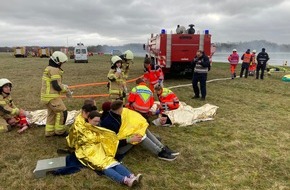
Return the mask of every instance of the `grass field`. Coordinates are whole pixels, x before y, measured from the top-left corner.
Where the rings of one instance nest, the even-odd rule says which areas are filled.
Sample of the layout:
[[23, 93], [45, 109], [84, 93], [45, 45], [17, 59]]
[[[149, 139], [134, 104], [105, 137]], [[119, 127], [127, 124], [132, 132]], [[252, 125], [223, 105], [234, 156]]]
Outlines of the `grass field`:
[[[206, 103], [210, 103], [219, 106], [217, 114], [214, 121], [199, 123], [193, 126], [183, 127], [161, 128], [150, 125], [150, 130], [162, 137], [162, 141], [173, 149], [180, 151], [181, 155], [173, 162], [161, 161], [140, 147], [136, 147], [124, 158], [123, 163], [134, 172], [144, 174], [143, 183], [134, 189], [190, 189], [229, 190], [233, 189], [250, 190], [286, 190], [290, 189], [290, 94], [289, 83], [280, 82], [283, 74], [275, 74], [262, 80], [255, 80], [253, 77], [209, 83], [207, 87], [209, 93], [205, 102], [191, 99], [193, 93], [191, 87], [172, 89], [178, 95], [179, 99], [194, 107], [199, 107]], [[72, 175], [56, 177], [49, 175], [45, 178], [35, 179], [32, 172], [36, 165], [36, 160], [57, 157], [56, 149], [65, 147], [65, 139], [60, 137], [44, 138], [44, 128], [35, 126], [20, 136], [16, 130], [6, 133], [0, 134], [0, 189], [19, 189], [23, 190], [44, 189], [126, 189], [126, 187], [113, 182], [102, 176], [97, 175], [89, 169], [84, 169], [80, 172]], [[0, 78], [9, 78], [13, 83], [12, 97], [18, 106], [27, 110], [44, 109], [40, 102], [41, 75], [48, 62], [48, 58], [15, 58], [8, 54], [0, 54]], [[69, 85], [106, 81], [106, 77], [109, 67], [109, 56], [94, 56], [89, 58], [89, 64], [76, 64], [70, 61], [63, 66], [65, 72], [63, 82]], [[214, 63], [208, 77], [210, 79], [229, 77], [229, 71], [228, 64]], [[105, 86], [74, 89], [74, 95], [108, 93]], [[143, 74], [142, 67], [143, 58], [137, 58], [132, 68], [129, 78], [134, 78]], [[66, 99], [65, 103], [69, 111], [79, 109], [84, 99]], [[171, 86], [191, 83], [189, 79], [175, 78], [165, 80], [165, 86]], [[107, 98], [96, 98], [98, 108]]]

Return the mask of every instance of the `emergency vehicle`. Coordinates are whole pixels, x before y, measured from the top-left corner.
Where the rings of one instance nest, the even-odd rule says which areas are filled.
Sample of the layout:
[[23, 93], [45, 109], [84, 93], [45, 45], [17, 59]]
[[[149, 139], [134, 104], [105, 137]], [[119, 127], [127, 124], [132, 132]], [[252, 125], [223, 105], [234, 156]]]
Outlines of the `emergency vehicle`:
[[25, 48], [27, 47], [15, 47], [14, 50], [14, 56], [17, 57], [27, 57], [28, 53], [27, 49]]
[[77, 46], [75, 46], [74, 51], [74, 62], [76, 63], [80, 63], [85, 62], [83, 63], [88, 63], [88, 54], [87, 56], [88, 51], [86, 45], [85, 47], [83, 43], [77, 43]]
[[38, 53], [40, 58], [44, 58], [43, 57], [49, 58], [51, 56], [51, 52], [50, 48], [42, 47], [38, 50], [39, 52]]
[[[147, 48], [148, 55], [151, 59], [154, 64], [159, 64], [165, 74], [174, 73], [188, 74], [187, 73], [192, 73], [191, 62], [196, 55], [197, 50], [203, 50], [207, 56], [211, 57], [214, 53], [215, 49], [211, 41], [211, 35], [207, 30], [202, 34], [196, 34], [192, 27], [193, 25], [189, 25], [191, 28], [187, 30], [188, 32], [179, 33], [173, 34], [167, 34], [164, 30], [159, 34], [151, 34], [151, 37], [148, 41], [147, 46], [145, 46], [145, 50]], [[188, 31], [191, 30], [191, 32]]]

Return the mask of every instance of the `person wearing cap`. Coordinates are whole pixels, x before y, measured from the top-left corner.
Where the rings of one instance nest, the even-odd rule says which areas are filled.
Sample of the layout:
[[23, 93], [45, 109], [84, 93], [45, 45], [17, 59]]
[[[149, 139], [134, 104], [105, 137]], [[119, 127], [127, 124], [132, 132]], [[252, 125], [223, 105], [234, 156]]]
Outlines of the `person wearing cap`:
[[179, 100], [178, 98], [170, 89], [162, 87], [161, 85], [155, 85], [155, 90], [159, 100], [160, 104], [160, 109], [159, 107], [160, 113], [163, 113], [165, 111], [169, 111], [174, 110], [178, 108], [179, 108]]
[[[191, 63], [192, 64], [193, 72], [192, 85], [194, 93], [193, 99], [197, 99], [200, 98], [200, 92], [201, 94], [201, 100], [205, 100], [206, 96], [206, 86], [207, 74], [210, 69], [211, 65], [210, 64], [209, 58], [202, 50], [198, 50], [195, 57]], [[200, 89], [199, 91], [198, 82], [200, 83]]]
[[254, 76], [255, 75], [256, 67], [256, 50], [253, 50], [252, 53], [251, 62], [249, 68], [249, 76]]
[[29, 125], [26, 119], [26, 112], [22, 109], [17, 108], [17, 107], [14, 103], [12, 98], [10, 94], [12, 89], [12, 84], [9, 79], [3, 78], [1, 79], [0, 80], [0, 132], [6, 132], [10, 131], [13, 127], [19, 127], [18, 133], [21, 133], [27, 129]]
[[123, 100], [126, 96], [127, 91], [126, 82], [127, 76], [127, 72], [123, 70], [122, 63], [122, 59], [118, 56], [113, 56], [111, 59], [111, 68], [107, 76], [109, 80], [109, 94], [111, 99], [114, 100], [118, 100], [116, 99]]
[[230, 56], [229, 54], [228, 60], [230, 63], [231, 78], [233, 79], [236, 78], [236, 68], [238, 64], [239, 60], [239, 56], [236, 49], [233, 49], [233, 52]]
[[246, 49], [248, 50], [242, 55], [241, 60], [243, 61], [242, 64], [240, 74], [240, 78], [242, 78], [244, 73], [245, 70], [245, 74], [244, 77], [246, 78], [248, 77], [249, 67], [250, 64], [252, 59], [252, 55], [250, 51], [250, 49]]
[[146, 86], [146, 84], [142, 78], [140, 78], [136, 80], [136, 82], [137, 86], [133, 88], [129, 94], [128, 98], [128, 102], [126, 105], [126, 107], [132, 110], [134, 110], [140, 113], [144, 118], [148, 119], [149, 115], [149, 111], [151, 107], [152, 107], [154, 103], [154, 99], [152, 91]]
[[[270, 59], [268, 53], [267, 54], [265, 48], [262, 48], [262, 51], [258, 54], [257, 59], [257, 64], [256, 75], [256, 79], [259, 79], [259, 76], [263, 81], [264, 77], [264, 70], [266, 69], [266, 65], [269, 59]], [[259, 73], [260, 69], [261, 71], [261, 76]]]
[[100, 123], [101, 127], [103, 127], [113, 131], [116, 133], [119, 139], [119, 143], [118, 150], [116, 156], [117, 160], [121, 160], [124, 156], [134, 145], [141, 144], [144, 148], [148, 150], [154, 154], [160, 159], [168, 161], [172, 161], [176, 159], [179, 154], [178, 152], [173, 151], [169, 148], [161, 143], [148, 129], [149, 124], [145, 118], [137, 112], [123, 107], [123, 101], [117, 100], [111, 103], [111, 108], [106, 118], [102, 119]]
[[62, 76], [64, 72], [61, 67], [68, 59], [65, 53], [59, 51], [55, 51], [50, 58], [48, 66], [45, 69], [43, 73], [42, 79], [41, 98], [41, 102], [44, 103], [47, 108], [47, 119], [45, 129], [45, 136], [48, 137], [56, 135], [61, 136], [66, 136], [67, 134], [65, 124], [68, 115], [66, 106], [61, 98], [61, 94], [66, 94], [68, 98], [72, 94], [67, 85], [62, 83]]
[[160, 66], [156, 64], [152, 63], [151, 59], [147, 54], [144, 60], [144, 81], [149, 83], [149, 88], [154, 94], [154, 87], [157, 83], [162, 84], [164, 79], [164, 75], [162, 70]]

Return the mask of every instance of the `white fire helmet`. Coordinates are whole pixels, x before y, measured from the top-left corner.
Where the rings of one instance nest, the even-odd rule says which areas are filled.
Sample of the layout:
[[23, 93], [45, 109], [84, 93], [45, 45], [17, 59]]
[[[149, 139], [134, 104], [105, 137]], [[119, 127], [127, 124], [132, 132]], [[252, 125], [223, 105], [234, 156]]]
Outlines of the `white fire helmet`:
[[123, 62], [122, 61], [122, 59], [118, 56], [114, 55], [116, 56], [112, 56], [111, 61], [111, 65], [113, 66], [114, 65], [119, 61]]
[[68, 59], [68, 57], [63, 52], [59, 51], [55, 51], [51, 56], [50, 58], [57, 64], [63, 63], [67, 61]]
[[133, 60], [134, 59], [134, 55], [132, 51], [130, 50], [126, 50], [124, 53], [124, 58], [128, 60]]
[[11, 88], [12, 86], [11, 80], [10, 82], [9, 80], [5, 78], [1, 78], [0, 81], [0, 88], [1, 88], [6, 84], [10, 84]]

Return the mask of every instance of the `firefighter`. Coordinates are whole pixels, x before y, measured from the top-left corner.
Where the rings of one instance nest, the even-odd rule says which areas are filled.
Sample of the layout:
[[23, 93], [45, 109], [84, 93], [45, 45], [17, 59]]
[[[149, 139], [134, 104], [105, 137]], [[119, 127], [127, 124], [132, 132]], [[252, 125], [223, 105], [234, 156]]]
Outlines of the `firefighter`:
[[[192, 62], [193, 72], [193, 77], [192, 82], [194, 93], [193, 99], [195, 99], [200, 98], [200, 94], [201, 92], [201, 100], [205, 100], [206, 94], [206, 86], [207, 74], [210, 69], [210, 64], [209, 59], [202, 50], [198, 50], [195, 57]], [[199, 91], [198, 85], [198, 81], [200, 84], [200, 89]]]
[[160, 85], [156, 85], [155, 88], [156, 93], [160, 102], [160, 113], [163, 113], [164, 111], [168, 111], [177, 109], [179, 106], [179, 100], [177, 96], [169, 89], [168, 88], [164, 88]]
[[258, 61], [256, 75], [256, 79], [259, 79], [259, 71], [261, 70], [260, 80], [261, 78], [263, 81], [264, 75], [264, 70], [266, 69], [266, 65], [269, 59], [270, 59], [268, 54], [265, 52], [265, 48], [262, 48], [262, 52], [259, 53], [257, 57], [257, 63]]
[[126, 96], [126, 90], [127, 92], [126, 82], [128, 69], [127, 72], [123, 70], [122, 65], [122, 59], [118, 56], [113, 56], [111, 59], [111, 68], [107, 76], [109, 80], [109, 94], [111, 99], [114, 100], [118, 100], [116, 99], [123, 100]]
[[236, 68], [238, 64], [239, 60], [239, 56], [236, 49], [233, 49], [233, 53], [228, 57], [228, 61], [230, 62], [231, 78], [233, 79], [236, 78]]
[[67, 135], [65, 124], [67, 117], [67, 109], [60, 97], [62, 93], [66, 93], [67, 97], [71, 95], [71, 91], [68, 88], [68, 86], [62, 83], [62, 76], [64, 71], [60, 67], [68, 60], [67, 56], [63, 53], [59, 51], [55, 51], [51, 56], [49, 60], [49, 65], [45, 69], [43, 73], [42, 79], [41, 98], [41, 102], [45, 104], [47, 108], [47, 119], [45, 129], [45, 136], [47, 137], [56, 135], [63, 136]]
[[132, 51], [131, 50], [127, 50], [121, 55], [120, 56], [120, 57], [123, 61], [123, 65], [125, 65], [125, 73], [127, 73], [127, 79], [128, 77], [129, 72], [130, 68], [130, 65], [133, 64], [134, 55]]
[[146, 119], [149, 117], [149, 109], [153, 106], [154, 102], [154, 99], [152, 91], [146, 86], [146, 84], [143, 79], [140, 78], [136, 80], [136, 82], [137, 86], [133, 88], [129, 94], [128, 98], [128, 102], [126, 106], [128, 108], [132, 110], [134, 110], [138, 112]]
[[249, 76], [254, 76], [256, 69], [256, 50], [253, 50], [251, 56], [251, 62], [249, 68]]
[[248, 50], [242, 55], [241, 60], [243, 60], [240, 73], [240, 78], [244, 77], [243, 76], [244, 71], [245, 69], [245, 78], [249, 77], [248, 76], [249, 66], [251, 62], [252, 56], [251, 52], [250, 54], [250, 49], [246, 49]]
[[26, 119], [26, 113], [24, 110], [17, 108], [13, 101], [11, 96], [10, 95], [12, 87], [12, 83], [7, 79], [5, 78], [1, 78], [3, 79], [0, 79], [0, 116], [1, 116], [2, 122], [0, 120], [0, 132], [5, 132], [9, 131], [14, 127], [19, 127], [18, 133], [21, 133], [29, 127], [28, 123]]
[[150, 59], [147, 55], [144, 60], [144, 80], [149, 83], [149, 88], [154, 94], [154, 87], [157, 83], [162, 84], [164, 79], [164, 75], [162, 70], [161, 67], [156, 64], [151, 63], [151, 57]]

